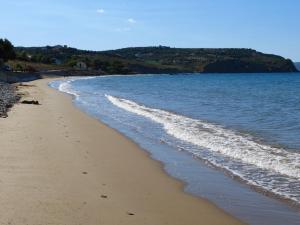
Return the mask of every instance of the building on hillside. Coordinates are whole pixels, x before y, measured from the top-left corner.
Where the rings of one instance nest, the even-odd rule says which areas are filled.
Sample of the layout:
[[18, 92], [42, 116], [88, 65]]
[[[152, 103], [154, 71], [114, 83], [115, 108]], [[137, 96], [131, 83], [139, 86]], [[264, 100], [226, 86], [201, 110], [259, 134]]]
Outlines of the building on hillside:
[[1, 69], [4, 71], [10, 72], [14, 70], [11, 68], [11, 66], [4, 64], [6, 65], [3, 65]]
[[53, 58], [53, 60], [54, 64], [58, 65], [62, 65], [62, 60], [55, 58]]
[[77, 62], [75, 68], [76, 69], [83, 70], [87, 70], [88, 67], [87, 67], [86, 63], [82, 62]]

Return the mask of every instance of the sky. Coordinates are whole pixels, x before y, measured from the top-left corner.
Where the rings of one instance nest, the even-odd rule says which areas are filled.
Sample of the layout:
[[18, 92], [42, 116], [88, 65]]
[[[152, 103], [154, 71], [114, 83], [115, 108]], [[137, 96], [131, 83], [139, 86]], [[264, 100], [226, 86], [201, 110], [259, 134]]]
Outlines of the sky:
[[278, 54], [296, 61], [300, 61], [300, 0], [294, 0], [67, 0], [0, 0], [1, 11], [0, 16], [0, 38], [7, 38], [12, 41], [15, 46], [40, 46], [60, 44], [87, 50], [105, 50], [129, 47], [154, 46], [162, 45], [173, 47], [210, 48], [252, 48], [267, 53]]

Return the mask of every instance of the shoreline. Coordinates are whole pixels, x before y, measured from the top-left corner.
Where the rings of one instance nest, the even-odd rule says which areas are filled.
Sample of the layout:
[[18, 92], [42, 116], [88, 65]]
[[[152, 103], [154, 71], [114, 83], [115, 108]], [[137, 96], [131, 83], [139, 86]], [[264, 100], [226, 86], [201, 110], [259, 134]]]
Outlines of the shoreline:
[[[298, 221], [298, 216], [299, 208], [286, 199], [270, 194], [262, 189], [259, 189], [255, 186], [250, 185], [237, 177], [233, 178], [233, 174], [228, 173], [212, 164], [212, 167], [226, 177], [224, 180], [218, 175], [206, 178], [206, 182], [201, 181], [198, 186], [198, 190], [203, 190], [198, 192], [197, 189], [193, 189], [193, 179], [186, 179], [184, 170], [181, 170], [182, 174], [178, 175], [172, 171], [172, 163], [165, 159], [161, 159], [154, 149], [146, 144], [141, 139], [137, 138], [125, 129], [108, 120], [103, 119], [100, 115], [91, 113], [85, 107], [77, 106], [74, 99], [73, 103], [75, 107], [89, 115], [115, 131], [130, 140], [140, 148], [144, 150], [149, 158], [159, 163], [163, 173], [165, 173], [172, 178], [181, 183], [181, 190], [184, 192], [197, 198], [208, 200], [222, 210], [224, 210], [230, 215], [232, 215], [240, 220], [250, 224], [259, 224], [263, 223], [270, 224], [282, 224], [283, 221], [291, 220]], [[216, 188], [212, 187], [209, 192], [205, 191], [201, 188], [217, 178], [217, 179], [214, 183], [219, 185]], [[241, 192], [242, 194], [226, 192], [220, 191], [229, 187]], [[197, 168], [200, 174], [207, 170], [199, 169], [199, 166], [188, 167], [190, 172]], [[215, 192], [225, 196], [223, 201], [214, 197], [213, 196]], [[60, 90], [65, 94], [76, 98], [73, 94], [67, 90]], [[268, 203], [274, 207], [263, 207], [263, 205]], [[233, 203], [231, 206], [226, 205], [226, 201]], [[285, 213], [280, 217], [274, 213]], [[169, 152], [170, 158], [174, 157], [173, 153]], [[230, 201], [237, 198], [234, 203]], [[241, 211], [237, 208], [242, 207]], [[197, 158], [203, 162], [201, 158]], [[253, 196], [253, 200], [249, 199]], [[157, 145], [156, 148], [160, 148]], [[177, 161], [180, 158], [176, 158]]]
[[[9, 114], [7, 119], [0, 120], [0, 124], [5, 132], [1, 132], [0, 139], [4, 149], [0, 161], [3, 169], [0, 173], [3, 189], [0, 196], [3, 201], [3, 206], [0, 210], [2, 216], [0, 223], [24, 224], [24, 220], [29, 224], [166, 224], [181, 224], [226, 225], [243, 224], [208, 201], [183, 192], [184, 183], [167, 175], [161, 163], [152, 159], [150, 154], [143, 150], [136, 144], [115, 130], [82, 112], [73, 105], [71, 97], [57, 91], [47, 86], [49, 79], [30, 82], [35, 87], [22, 87], [21, 91], [27, 92], [27, 98], [33, 98], [41, 102], [41, 106], [21, 105], [15, 105]], [[22, 202], [18, 203], [21, 198]]]

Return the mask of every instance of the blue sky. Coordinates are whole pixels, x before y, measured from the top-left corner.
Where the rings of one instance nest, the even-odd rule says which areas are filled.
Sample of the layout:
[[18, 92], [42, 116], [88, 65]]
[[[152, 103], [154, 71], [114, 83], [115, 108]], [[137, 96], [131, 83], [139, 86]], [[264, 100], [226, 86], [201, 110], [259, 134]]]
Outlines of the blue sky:
[[165, 45], [173, 47], [236, 47], [253, 48], [264, 52], [278, 54], [296, 61], [300, 61], [300, 1], [296, 0], [68, 0], [0, 0], [1, 9], [0, 18], [0, 37], [9, 38], [16, 46], [38, 46], [64, 44], [82, 49], [99, 50], [115, 49], [124, 47]]

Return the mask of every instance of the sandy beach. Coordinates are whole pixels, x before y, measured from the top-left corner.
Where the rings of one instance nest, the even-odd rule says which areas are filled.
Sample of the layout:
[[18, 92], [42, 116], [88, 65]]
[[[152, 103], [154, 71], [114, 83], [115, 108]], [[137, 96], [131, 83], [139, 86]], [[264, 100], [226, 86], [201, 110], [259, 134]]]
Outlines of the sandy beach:
[[161, 164], [151, 159], [146, 152], [130, 140], [97, 120], [88, 116], [73, 106], [71, 97], [52, 89], [47, 86], [49, 78], [31, 82], [26, 86], [20, 88], [21, 92], [26, 93], [25, 99], [34, 99], [39, 101], [42, 105], [27, 105], [17, 104], [9, 113], [9, 117], [5, 119], [0, 119], [0, 168], [0, 224], [25, 225], [51, 224], [64, 225], [127, 225], [160, 225], [164, 224], [175, 225], [237, 225], [242, 223], [207, 201], [184, 193], [182, 183], [168, 176], [163, 170]]

